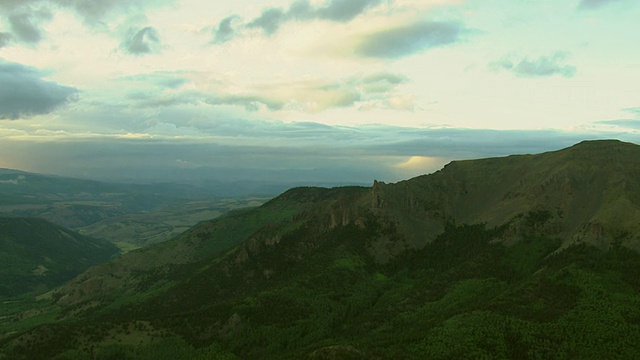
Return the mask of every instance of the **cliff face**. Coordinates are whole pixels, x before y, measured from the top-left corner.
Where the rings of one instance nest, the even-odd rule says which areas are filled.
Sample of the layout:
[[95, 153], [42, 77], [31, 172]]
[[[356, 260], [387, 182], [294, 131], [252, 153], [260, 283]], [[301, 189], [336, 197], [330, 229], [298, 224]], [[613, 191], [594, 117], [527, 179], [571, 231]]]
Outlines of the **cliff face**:
[[521, 155], [498, 158], [452, 162], [436, 173], [393, 184], [375, 182], [362, 205], [367, 203], [372, 212], [395, 223], [411, 247], [421, 247], [439, 234], [447, 221], [462, 223], [486, 223], [493, 226], [503, 225], [531, 211], [544, 211], [550, 214], [546, 225], [538, 229], [549, 235], [561, 237], [566, 245], [583, 242], [605, 248], [618, 243], [640, 251], [640, 146], [616, 141], [589, 141], [563, 150], [536, 155]]

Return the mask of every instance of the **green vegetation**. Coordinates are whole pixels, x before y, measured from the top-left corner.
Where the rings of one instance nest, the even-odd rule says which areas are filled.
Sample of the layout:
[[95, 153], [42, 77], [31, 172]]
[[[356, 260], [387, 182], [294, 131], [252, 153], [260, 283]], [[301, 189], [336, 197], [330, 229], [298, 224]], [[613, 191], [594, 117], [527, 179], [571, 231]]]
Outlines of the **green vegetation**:
[[202, 222], [171, 241], [131, 252], [89, 271], [37, 301], [9, 299], [0, 315], [0, 359], [144, 359], [148, 358], [333, 359], [565, 359], [640, 358], [640, 254], [634, 251], [639, 246], [640, 146], [613, 142], [580, 144], [567, 150], [540, 155], [455, 162], [436, 173], [395, 184], [376, 183], [373, 188], [295, 188], [257, 208], [233, 211], [213, 221]]
[[19, 218], [0, 218], [0, 298], [17, 295], [21, 293], [32, 291], [44, 291], [71, 279], [86, 270], [91, 266], [105, 261], [120, 252], [115, 246], [106, 242], [86, 237], [62, 228], [41, 219]]
[[[232, 269], [224, 288], [211, 286], [211, 278], [221, 276], [214, 268], [208, 269], [169, 292], [98, 313], [83, 320], [76, 319], [38, 328], [30, 333], [29, 347], [21, 346], [25, 340], [5, 340], [3, 350], [13, 359], [42, 357], [55, 353], [60, 359], [103, 358], [140, 359], [155, 358], [322, 358], [328, 356], [340, 358], [499, 358], [536, 359], [608, 358], [613, 353], [622, 358], [640, 357], [640, 282], [634, 276], [640, 268], [640, 256], [624, 247], [606, 252], [587, 246], [574, 246], [555, 255], [559, 239], [531, 238], [509, 248], [493, 241], [506, 227], [488, 229], [485, 225], [448, 225], [443, 234], [423, 249], [409, 252], [385, 265], [375, 265], [367, 254], [366, 241], [376, 229], [350, 226], [336, 228], [323, 234], [305, 234], [320, 245], [302, 261], [289, 263], [288, 270], [274, 268], [274, 275], [261, 285], [249, 276], [246, 268], [235, 274]], [[125, 329], [142, 320], [149, 323], [140, 336], [126, 335]], [[274, 265], [266, 253], [255, 260], [270, 268]], [[51, 341], [55, 343], [57, 351], [52, 353]]]
[[239, 209], [256, 207], [268, 200], [267, 198], [249, 197], [214, 199], [193, 201], [194, 200], [175, 201], [168, 205], [162, 205], [148, 211], [114, 216], [89, 225], [75, 229], [81, 234], [110, 241], [126, 252], [169, 240], [186, 231], [200, 222], [216, 218], [229, 211]]

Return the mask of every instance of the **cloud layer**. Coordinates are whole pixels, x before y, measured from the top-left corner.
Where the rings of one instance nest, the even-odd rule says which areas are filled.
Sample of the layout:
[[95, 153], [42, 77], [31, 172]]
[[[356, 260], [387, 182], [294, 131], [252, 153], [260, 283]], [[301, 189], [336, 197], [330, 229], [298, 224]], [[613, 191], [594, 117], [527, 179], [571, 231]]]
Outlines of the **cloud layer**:
[[293, 123], [289, 124], [235, 119], [212, 123], [205, 137], [201, 128], [196, 137], [185, 136], [175, 139], [177, 131], [166, 124], [168, 135], [123, 134], [119, 136], [92, 136], [72, 140], [60, 138], [54, 133], [40, 134], [47, 141], [15, 141], [10, 137], [0, 140], [0, 154], [13, 148], [17, 160], [38, 171], [119, 181], [127, 180], [146, 181], [164, 180], [186, 182], [210, 179], [225, 181], [248, 181], [258, 179], [265, 182], [316, 184], [341, 182], [370, 184], [373, 180], [396, 181], [435, 171], [451, 160], [455, 160], [535, 153], [560, 149], [589, 138], [619, 137], [625, 140], [638, 141], [640, 136], [635, 135], [577, 133], [552, 130], [536, 131], [504, 131], [445, 128], [439, 129], [406, 128], [387, 126], [336, 127], [310, 123]]

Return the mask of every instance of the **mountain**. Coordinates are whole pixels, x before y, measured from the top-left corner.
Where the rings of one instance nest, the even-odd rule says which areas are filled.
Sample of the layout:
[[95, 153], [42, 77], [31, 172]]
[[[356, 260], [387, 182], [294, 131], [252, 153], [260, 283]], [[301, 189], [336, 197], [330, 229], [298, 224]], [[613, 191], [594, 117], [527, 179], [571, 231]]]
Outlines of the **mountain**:
[[[616, 141], [586, 141], [566, 149], [540, 154], [452, 162], [438, 172], [394, 184], [375, 182], [372, 187], [294, 188], [258, 208], [231, 212], [215, 220], [203, 222], [170, 241], [132, 252], [90, 269], [37, 302], [9, 306], [0, 316], [0, 349], [11, 358], [187, 358], [380, 359], [465, 358], [564, 359], [583, 358], [640, 358], [640, 283], [636, 275], [640, 268], [640, 146]], [[30, 315], [29, 306], [39, 308], [38, 316]]]
[[83, 272], [91, 266], [107, 261], [111, 257], [120, 252], [116, 247], [108, 243], [82, 236], [72, 231], [57, 226], [42, 219], [30, 218], [14, 218], [0, 217], [0, 280], [0, 297], [8, 297], [31, 291], [43, 291], [59, 285], [69, 280]]

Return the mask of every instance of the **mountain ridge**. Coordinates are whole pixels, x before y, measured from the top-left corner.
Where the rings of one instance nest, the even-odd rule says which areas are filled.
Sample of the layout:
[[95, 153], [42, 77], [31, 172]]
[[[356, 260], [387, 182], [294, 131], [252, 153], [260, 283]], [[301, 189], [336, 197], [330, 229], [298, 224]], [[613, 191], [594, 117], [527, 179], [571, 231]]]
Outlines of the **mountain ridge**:
[[[4, 339], [5, 346], [21, 349], [22, 344], [37, 342], [31, 355], [55, 345], [58, 353], [85, 356], [91, 352], [80, 348], [96, 345], [106, 354], [116, 339], [136, 339], [143, 352], [157, 345], [149, 337], [180, 341], [179, 349], [195, 348], [243, 358], [340, 356], [362, 358], [455, 358], [466, 357], [536, 358], [597, 358], [621, 347], [626, 357], [640, 352], [637, 328], [640, 282], [632, 275], [640, 271], [640, 256], [637, 252], [640, 167], [640, 145], [608, 141], [581, 143], [569, 148], [540, 154], [452, 162], [438, 172], [391, 184], [375, 181], [372, 187], [293, 188], [257, 208], [233, 212], [213, 221], [205, 221], [171, 241], [129, 253], [90, 270], [49, 294], [52, 308], [60, 312], [57, 322]], [[566, 338], [586, 326], [590, 335]], [[62, 344], [68, 336], [76, 340], [77, 348]], [[613, 340], [612, 332], [626, 334]], [[138, 351], [123, 345], [120, 351]], [[142, 352], [130, 358], [143, 358]]]

